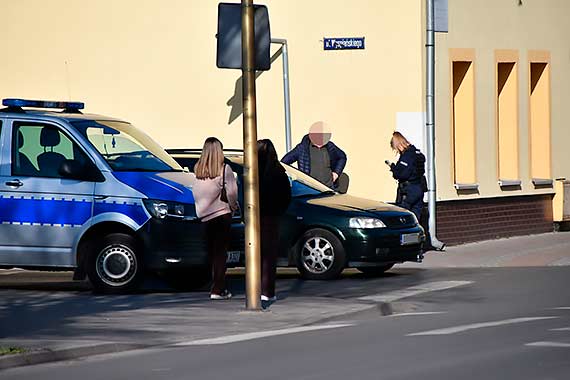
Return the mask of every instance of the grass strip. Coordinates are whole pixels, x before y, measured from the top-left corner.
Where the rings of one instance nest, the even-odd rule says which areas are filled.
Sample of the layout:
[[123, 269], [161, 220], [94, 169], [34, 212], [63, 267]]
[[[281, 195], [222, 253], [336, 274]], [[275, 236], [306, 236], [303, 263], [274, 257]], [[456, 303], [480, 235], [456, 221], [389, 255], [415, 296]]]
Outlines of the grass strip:
[[25, 353], [27, 351], [23, 348], [17, 347], [1, 347], [0, 345], [0, 356], [10, 355], [17, 354]]

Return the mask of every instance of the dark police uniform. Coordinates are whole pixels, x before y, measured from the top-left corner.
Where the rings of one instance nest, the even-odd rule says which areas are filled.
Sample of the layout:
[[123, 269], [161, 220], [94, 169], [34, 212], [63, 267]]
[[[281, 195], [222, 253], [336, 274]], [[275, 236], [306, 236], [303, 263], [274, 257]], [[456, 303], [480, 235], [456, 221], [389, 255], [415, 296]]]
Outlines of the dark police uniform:
[[397, 163], [390, 165], [390, 169], [393, 173], [393, 177], [398, 181], [398, 188], [396, 202], [397, 205], [413, 212], [419, 221], [423, 205], [423, 200], [424, 192], [427, 191], [427, 182], [425, 176], [425, 156], [414, 145], [410, 145], [401, 155]]

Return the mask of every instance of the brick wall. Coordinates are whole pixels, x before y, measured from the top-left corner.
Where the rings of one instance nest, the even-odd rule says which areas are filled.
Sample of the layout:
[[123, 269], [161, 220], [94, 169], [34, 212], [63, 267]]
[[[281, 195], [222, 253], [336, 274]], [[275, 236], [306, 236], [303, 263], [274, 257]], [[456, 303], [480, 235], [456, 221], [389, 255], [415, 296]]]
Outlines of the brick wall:
[[523, 196], [483, 199], [479, 199], [437, 202], [437, 236], [439, 240], [449, 245], [520, 235], [543, 233], [553, 231], [552, 195], [533, 195], [529, 196]]

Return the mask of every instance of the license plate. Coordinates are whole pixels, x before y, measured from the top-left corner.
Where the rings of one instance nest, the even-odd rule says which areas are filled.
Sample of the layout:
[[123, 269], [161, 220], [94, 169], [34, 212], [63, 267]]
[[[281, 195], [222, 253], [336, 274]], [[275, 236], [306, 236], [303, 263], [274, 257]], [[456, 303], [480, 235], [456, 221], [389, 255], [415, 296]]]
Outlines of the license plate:
[[401, 245], [407, 245], [416, 244], [420, 243], [420, 234], [418, 233], [413, 233], [409, 234], [402, 234], [400, 237], [400, 241]]
[[229, 263], [239, 263], [240, 259], [241, 252], [239, 251], [228, 251], [227, 254], [227, 258], [226, 262]]

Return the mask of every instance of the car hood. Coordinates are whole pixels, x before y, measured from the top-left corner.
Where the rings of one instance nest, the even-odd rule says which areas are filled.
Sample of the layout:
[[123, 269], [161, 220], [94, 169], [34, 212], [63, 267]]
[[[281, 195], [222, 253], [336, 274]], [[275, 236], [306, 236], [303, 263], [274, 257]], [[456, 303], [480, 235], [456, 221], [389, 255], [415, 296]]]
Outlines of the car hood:
[[190, 173], [184, 172], [114, 172], [113, 174], [118, 180], [127, 185], [142, 193], [151, 199], [179, 202], [181, 203], [194, 204], [194, 198], [191, 190], [193, 177]]
[[307, 203], [311, 204], [335, 209], [345, 211], [361, 211], [361, 212], [374, 214], [388, 212], [401, 212], [406, 210], [399, 207], [382, 202], [363, 198], [356, 197], [345, 194], [338, 194], [325, 197], [315, 198], [308, 201]]

